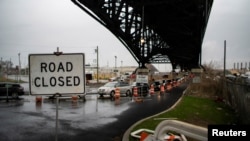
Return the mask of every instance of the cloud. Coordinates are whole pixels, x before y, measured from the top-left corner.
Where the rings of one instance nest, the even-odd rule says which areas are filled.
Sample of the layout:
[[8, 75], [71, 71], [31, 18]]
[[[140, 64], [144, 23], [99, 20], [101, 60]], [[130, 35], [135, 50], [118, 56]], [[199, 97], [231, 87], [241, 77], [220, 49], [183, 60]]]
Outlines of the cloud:
[[250, 21], [250, 0], [216, 0], [213, 5], [206, 31], [203, 43], [202, 52], [202, 62], [218, 61], [220, 64], [224, 64], [224, 42], [226, 39], [226, 68], [233, 68], [235, 62], [250, 62], [250, 47], [249, 49], [250, 41], [249, 39], [250, 35], [250, 27], [249, 29]]
[[[114, 56], [113, 52], [117, 53], [117, 65], [120, 65], [122, 60], [124, 65], [137, 66], [138, 64], [129, 52], [111, 32], [96, 21], [69, 0], [45, 0], [41, 1], [27, 0], [23, 1], [13, 0], [0, 0], [0, 16], [1, 20], [0, 25], [0, 55], [5, 61], [10, 59], [16, 64], [18, 64], [18, 53], [21, 52], [21, 59], [27, 61], [21, 61], [28, 63], [27, 58], [29, 53], [53, 53], [58, 46], [62, 52], [80, 52], [86, 54], [86, 62], [92, 62], [97, 57], [93, 50], [98, 46], [99, 48], [100, 66], [114, 66]], [[224, 41], [227, 40], [227, 52], [226, 56], [227, 60], [227, 68], [232, 68], [234, 62], [250, 62], [250, 39], [249, 41], [250, 33], [250, 0], [215, 0], [210, 15], [205, 35], [202, 46], [202, 62], [216, 61], [223, 65], [224, 51]]]

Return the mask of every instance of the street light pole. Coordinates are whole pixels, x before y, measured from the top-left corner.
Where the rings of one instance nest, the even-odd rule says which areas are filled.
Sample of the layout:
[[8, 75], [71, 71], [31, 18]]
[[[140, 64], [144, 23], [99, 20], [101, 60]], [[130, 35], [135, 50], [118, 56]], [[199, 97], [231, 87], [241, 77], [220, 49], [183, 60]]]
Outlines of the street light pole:
[[18, 80], [18, 84], [20, 81], [20, 79], [21, 75], [20, 77], [21, 73], [21, 66], [20, 57], [20, 53], [18, 53], [19, 59], [19, 68], [18, 66], [19, 70], [18, 68], [18, 75], [19, 73], [18, 77], [19, 75]]
[[97, 56], [97, 83], [99, 83], [99, 58], [98, 55], [99, 57], [98, 53], [99, 55], [98, 47], [97, 45], [96, 51], [95, 49]]
[[122, 73], [122, 69], [123, 61], [121, 59], [121, 69], [120, 73]]
[[225, 79], [226, 71], [226, 40], [224, 40], [224, 77]]
[[115, 71], [117, 68], [117, 56], [115, 56]]
[[117, 77], [117, 56], [115, 56], [115, 74]]

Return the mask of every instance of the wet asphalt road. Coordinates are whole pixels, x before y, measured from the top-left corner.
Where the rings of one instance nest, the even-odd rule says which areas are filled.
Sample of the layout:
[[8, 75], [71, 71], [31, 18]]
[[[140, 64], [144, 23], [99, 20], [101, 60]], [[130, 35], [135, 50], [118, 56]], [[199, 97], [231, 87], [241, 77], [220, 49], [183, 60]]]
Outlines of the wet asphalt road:
[[141, 103], [136, 102], [129, 97], [122, 97], [117, 101], [113, 101], [108, 98], [101, 99], [95, 94], [86, 95], [86, 101], [78, 100], [77, 102], [73, 102], [71, 98], [65, 99], [61, 99], [58, 105], [58, 129], [56, 135], [56, 100], [49, 100], [44, 96], [42, 103], [36, 103], [34, 96], [23, 96], [19, 101], [11, 100], [7, 103], [4, 99], [0, 101], [0, 118], [1, 122], [0, 135], [0, 141], [79, 141], [121, 141], [124, 134], [128, 128], [138, 121], [149, 116], [153, 115], [168, 109], [181, 97], [183, 92], [189, 83], [185, 82], [168, 92], [162, 95], [156, 94], [145, 97], [143, 102]]

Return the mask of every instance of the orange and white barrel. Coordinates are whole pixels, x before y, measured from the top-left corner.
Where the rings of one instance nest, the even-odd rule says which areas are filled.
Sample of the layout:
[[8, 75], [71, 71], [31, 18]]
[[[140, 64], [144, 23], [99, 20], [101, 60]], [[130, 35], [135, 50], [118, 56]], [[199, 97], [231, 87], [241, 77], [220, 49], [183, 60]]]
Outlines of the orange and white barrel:
[[117, 88], [115, 90], [115, 98], [118, 99], [120, 98], [120, 90], [121, 89]]
[[154, 94], [154, 86], [153, 83], [150, 87], [150, 94]]
[[36, 102], [42, 102], [42, 96], [36, 96]]
[[76, 95], [72, 95], [71, 98], [72, 98], [72, 102], [76, 102], [78, 100], [78, 96]]
[[138, 88], [137, 87], [133, 87], [133, 96], [136, 97], [138, 96]]
[[165, 85], [161, 85], [160, 88], [160, 92], [163, 93], [165, 91], [164, 86]]
[[170, 91], [172, 89], [172, 85], [171, 84], [167, 84], [167, 90]]

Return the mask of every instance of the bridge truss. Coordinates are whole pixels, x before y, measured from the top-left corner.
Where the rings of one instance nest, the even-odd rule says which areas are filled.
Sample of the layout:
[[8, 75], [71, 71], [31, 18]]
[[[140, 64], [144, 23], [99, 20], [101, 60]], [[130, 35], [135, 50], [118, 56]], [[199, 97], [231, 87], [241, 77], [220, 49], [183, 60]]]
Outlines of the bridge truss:
[[189, 69], [200, 66], [201, 60], [201, 51], [202, 43], [213, 2], [213, 0], [139, 0], [71, 0], [74, 3], [100, 23], [113, 33], [129, 51], [138, 63], [140, 67], [145, 67], [145, 64], [150, 63], [171, 63], [174, 69], [178, 64], [183, 69]]

